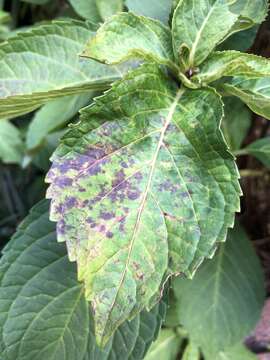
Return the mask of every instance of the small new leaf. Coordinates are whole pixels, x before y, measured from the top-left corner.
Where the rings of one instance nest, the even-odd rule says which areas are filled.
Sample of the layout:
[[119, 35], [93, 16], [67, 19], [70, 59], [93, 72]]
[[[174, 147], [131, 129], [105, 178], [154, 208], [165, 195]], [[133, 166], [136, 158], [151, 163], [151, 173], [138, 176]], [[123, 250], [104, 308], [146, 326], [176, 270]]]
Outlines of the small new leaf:
[[144, 360], [155, 360], [159, 358], [163, 360], [174, 360], [176, 357], [180, 347], [182, 340], [180, 336], [173, 330], [169, 329], [162, 329], [158, 338], [152, 345]]
[[230, 10], [229, 1], [219, 0], [202, 0], [198, 1], [180, 0], [174, 12], [172, 23], [172, 30], [173, 44], [175, 57], [180, 64], [183, 71], [195, 68], [201, 64], [228, 33], [239, 17]]
[[225, 51], [221, 52], [217, 51], [210, 55], [206, 61], [201, 65], [199, 73], [192, 78], [193, 81], [203, 85], [203, 84], [207, 84], [216, 80], [223, 77], [229, 77], [244, 76], [248, 78], [254, 78], [265, 77], [270, 76], [270, 62], [268, 59], [258, 56], [250, 54], [238, 52], [239, 51]]
[[89, 57], [108, 64], [115, 64], [120, 63], [131, 58], [139, 58], [144, 60], [153, 61], [161, 64], [165, 64], [175, 69], [173, 52], [172, 47], [171, 34], [170, 30], [158, 21], [145, 17], [136, 15], [132, 13], [122, 13], [112, 17], [100, 27], [95, 36], [90, 40], [81, 56]]
[[233, 158], [229, 153], [220, 131], [220, 124], [223, 113], [222, 103], [219, 96], [211, 89], [195, 90], [181, 89], [155, 64], [145, 64], [127, 75], [124, 80], [116, 83], [104, 96], [97, 99], [95, 105], [85, 110], [81, 122], [65, 135], [53, 158], [53, 165], [47, 176], [47, 181], [51, 183], [47, 196], [52, 199], [51, 219], [57, 222], [58, 241], [66, 241], [71, 262], [77, 261], [79, 279], [85, 283], [86, 296], [91, 302], [94, 310], [97, 336], [99, 343], [105, 343], [120, 324], [145, 308], [152, 308], [164, 285], [164, 278], [182, 272], [191, 276], [205, 257], [212, 256], [217, 242], [225, 240], [228, 227], [233, 225], [235, 211], [239, 211], [239, 193], [238, 174]]
[[243, 151], [248, 154], [250, 154], [254, 156], [259, 160], [268, 168], [270, 168], [270, 138], [269, 136], [255, 141], [244, 149], [241, 151]]
[[270, 120], [270, 77], [250, 79], [243, 77], [235, 77], [230, 81], [223, 84], [221, 88], [226, 94], [235, 96], [239, 98], [254, 112]]

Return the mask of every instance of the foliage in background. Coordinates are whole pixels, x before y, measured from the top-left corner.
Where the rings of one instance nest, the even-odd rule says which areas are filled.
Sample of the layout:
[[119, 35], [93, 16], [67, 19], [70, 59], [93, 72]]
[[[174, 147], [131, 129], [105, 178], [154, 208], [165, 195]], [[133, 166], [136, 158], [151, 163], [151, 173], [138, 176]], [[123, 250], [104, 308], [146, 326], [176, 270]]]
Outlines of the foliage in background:
[[[1, 185], [0, 235], [3, 254], [0, 263], [0, 360], [67, 360], [144, 359], [223, 360], [254, 359], [242, 341], [255, 328], [265, 297], [262, 269], [246, 234], [238, 222], [227, 238], [227, 228], [233, 226], [235, 212], [240, 210], [238, 174], [233, 155], [241, 156], [254, 155], [268, 170], [270, 165], [269, 135], [250, 144], [245, 141], [252, 123], [252, 111], [270, 119], [270, 62], [264, 58], [239, 51], [246, 51], [253, 45], [260, 23], [267, 17], [268, 1], [178, 0], [171, 1], [113, 0], [14, 0], [0, 3], [0, 178]], [[43, 200], [46, 190], [51, 202]], [[48, 191], [44, 179], [51, 184]]]

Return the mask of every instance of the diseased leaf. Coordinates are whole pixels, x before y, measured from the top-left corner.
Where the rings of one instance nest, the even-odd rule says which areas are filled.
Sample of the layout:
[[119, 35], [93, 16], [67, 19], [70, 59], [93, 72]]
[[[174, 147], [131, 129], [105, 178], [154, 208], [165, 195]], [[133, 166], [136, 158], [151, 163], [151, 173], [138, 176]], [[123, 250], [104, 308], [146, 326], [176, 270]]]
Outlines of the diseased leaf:
[[94, 23], [98, 23], [102, 21], [102, 20], [97, 7], [97, 0], [68, 0], [78, 15], [85, 19], [87, 19]]
[[255, 141], [244, 149], [243, 150], [245, 153], [250, 154], [254, 156], [263, 163], [266, 167], [270, 168], [270, 138], [269, 136]]
[[223, 113], [221, 98], [211, 89], [196, 90], [180, 89], [163, 70], [152, 64], [145, 64], [127, 75], [124, 80], [116, 83], [104, 96], [97, 99], [95, 105], [83, 111], [81, 122], [65, 135], [53, 158], [53, 165], [47, 177], [47, 182], [51, 183], [47, 196], [52, 199], [51, 220], [57, 221], [58, 241], [66, 241], [70, 259], [78, 262], [78, 278], [85, 283], [87, 299], [91, 301], [95, 314], [96, 332], [99, 343], [104, 343], [122, 322], [132, 317], [143, 308], [152, 308], [163, 287], [164, 277], [181, 272], [191, 276], [205, 257], [212, 256], [217, 242], [225, 240], [227, 228], [233, 225], [235, 211], [239, 211], [239, 194], [238, 173], [232, 157], [228, 152], [220, 130], [220, 123]]
[[96, 0], [97, 7], [100, 15], [103, 20], [105, 20], [118, 12], [122, 11], [123, 9], [123, 0], [109, 0], [111, 1], [105, 0]]
[[20, 132], [12, 123], [7, 120], [2, 119], [0, 122], [0, 159], [3, 163], [12, 164], [20, 164], [22, 159], [23, 151], [23, 143], [22, 138]]
[[270, 77], [261, 78], [257, 79], [247, 79], [243, 77], [234, 77], [231, 81], [226, 83], [222, 85], [222, 90], [227, 94], [235, 96], [239, 98], [254, 112], [270, 120]]
[[44, 201], [33, 208], [30, 214], [20, 226], [16, 234], [5, 249], [0, 265], [0, 350], [5, 360], [86, 360], [133, 359], [134, 353], [136, 360], [143, 360], [143, 355], [153, 340], [164, 318], [166, 306], [164, 300], [149, 313], [143, 312], [130, 322], [124, 323], [118, 330], [111, 341], [105, 349], [101, 350], [97, 347], [93, 332], [93, 325], [89, 310], [89, 306], [85, 299], [83, 286], [76, 281], [76, 267], [68, 261], [65, 248], [56, 242], [55, 225], [48, 220], [48, 202]]
[[214, 81], [222, 77], [246, 76], [247, 77], [255, 78], [270, 76], [270, 60], [262, 57], [250, 54], [238, 52], [239, 51], [224, 51], [222, 52], [215, 52], [201, 65], [199, 74], [195, 75], [192, 80], [201, 84], [206, 84]]
[[92, 25], [88, 25], [82, 22], [74, 21], [59, 21], [46, 25], [38, 26], [29, 31], [19, 34], [0, 45], [0, 117], [10, 117], [29, 112], [56, 97], [61, 97], [100, 88], [109, 87], [112, 82], [121, 77], [121, 73], [118, 69], [102, 65], [93, 61], [79, 58], [79, 54], [87, 40], [93, 35], [95, 30]]
[[252, 117], [252, 113], [245, 104], [238, 99], [233, 97], [224, 97], [223, 101], [224, 101], [225, 106], [224, 110], [225, 114], [224, 118], [222, 122], [222, 130], [230, 149], [233, 150], [239, 150], [244, 140], [247, 135], [251, 125]]
[[144, 359], [147, 360], [155, 360], [158, 358], [164, 360], [175, 360], [180, 347], [182, 341], [181, 337], [172, 330], [170, 329], [162, 329], [158, 338], [152, 345], [149, 351]]
[[108, 64], [115, 64], [120, 63], [131, 58], [140, 58], [146, 60], [168, 65], [174, 69], [177, 65], [174, 65], [174, 59], [171, 40], [171, 34], [169, 29], [159, 22], [155, 20], [130, 13], [122, 13], [112, 17], [99, 28], [96, 34], [88, 43], [83, 53], [83, 56], [92, 58]]
[[152, 0], [126, 0], [125, 2], [128, 8], [132, 11], [140, 15], [141, 15], [153, 18], [158, 20], [161, 21], [167, 25], [169, 20], [169, 16], [171, 11], [172, 5], [173, 0], [158, 0], [160, 1]]
[[180, 0], [174, 12], [172, 23], [172, 28], [173, 44], [175, 57], [184, 71], [195, 68], [203, 62], [213, 50], [228, 34], [233, 25], [237, 22], [238, 15], [231, 12], [229, 4], [231, 2], [224, 0], [204, 0], [200, 1]]
[[94, 93], [89, 93], [79, 95], [75, 95], [69, 96], [54, 100], [50, 102], [45, 105], [36, 113], [31, 122], [27, 132], [26, 145], [27, 143], [27, 149], [30, 150], [35, 148], [41, 144], [49, 133], [64, 125], [77, 114], [80, 109], [88, 104]]
[[217, 353], [224, 351], [242, 341], [254, 327], [260, 316], [265, 294], [263, 273], [257, 256], [243, 229], [238, 225], [230, 232], [226, 243], [222, 244], [214, 259], [206, 262], [196, 274], [193, 280], [175, 279], [174, 284], [174, 290], [179, 301], [180, 317], [182, 324], [189, 333], [191, 340], [200, 346], [209, 359], [215, 359]]

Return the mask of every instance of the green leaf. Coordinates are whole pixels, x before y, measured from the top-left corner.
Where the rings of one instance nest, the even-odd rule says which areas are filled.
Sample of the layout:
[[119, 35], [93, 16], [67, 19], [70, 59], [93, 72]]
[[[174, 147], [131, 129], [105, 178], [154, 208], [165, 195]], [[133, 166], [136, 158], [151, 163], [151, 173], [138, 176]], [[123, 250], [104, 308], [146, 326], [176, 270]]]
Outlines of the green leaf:
[[254, 26], [249, 29], [235, 33], [219, 45], [218, 50], [235, 50], [244, 52], [251, 48], [256, 38], [257, 33], [259, 28], [258, 24], [257, 26]]
[[181, 89], [168, 77], [166, 72], [152, 64], [144, 64], [117, 83], [104, 96], [97, 99], [95, 105], [85, 110], [80, 123], [65, 135], [53, 158], [53, 165], [47, 176], [47, 182], [51, 183], [47, 196], [52, 199], [51, 219], [58, 222], [58, 242], [66, 241], [71, 262], [77, 260], [79, 279], [85, 282], [87, 300], [91, 301], [95, 311], [96, 331], [99, 343], [105, 342], [120, 324], [144, 308], [151, 308], [163, 287], [163, 276], [183, 272], [191, 276], [205, 257], [212, 256], [217, 242], [225, 240], [227, 228], [233, 225], [235, 211], [239, 211], [239, 194], [238, 173], [232, 157], [228, 152], [219, 128], [223, 112], [221, 98], [211, 89], [195, 90]]
[[255, 24], [259, 24], [264, 21], [267, 15], [268, 11], [268, 1], [266, 0], [254, 0], [250, 1], [242, 0], [238, 0], [236, 1], [232, 1], [232, 5], [230, 7], [231, 11], [241, 16], [238, 21], [238, 25], [239, 29], [243, 29], [243, 24], [246, 19], [246, 27], [250, 27], [254, 25]]
[[163, 23], [168, 24], [169, 18], [170, 13], [172, 8], [172, 0], [158, 0], [160, 1], [152, 0], [126, 0], [125, 2], [129, 10], [141, 15], [153, 18], [163, 22]]
[[106, 22], [99, 28], [95, 36], [88, 43], [83, 53], [83, 56], [92, 58], [107, 64], [116, 64], [127, 60], [131, 58], [140, 58], [146, 60], [168, 65], [174, 69], [175, 68], [172, 47], [170, 30], [158, 21], [130, 13], [122, 13], [113, 17]]
[[68, 0], [78, 15], [85, 19], [87, 19], [94, 23], [98, 23], [102, 21], [102, 20], [97, 7], [97, 0]]
[[226, 94], [235, 96], [239, 98], [254, 112], [270, 120], [270, 77], [261, 78], [257, 79], [247, 79], [243, 77], [235, 77], [229, 82], [224, 83], [221, 88]]
[[203, 352], [209, 355], [209, 359], [216, 359], [215, 354], [224, 351], [230, 347], [235, 345], [241, 341], [247, 336], [254, 327], [259, 318], [264, 301], [265, 292], [264, 289], [264, 279], [261, 267], [255, 252], [245, 233], [241, 227], [237, 225], [234, 230], [230, 232], [226, 243], [222, 244], [214, 259], [206, 262], [197, 273], [192, 281], [177, 278], [174, 283], [174, 287], [175, 293], [179, 301], [180, 317], [182, 324], [189, 333], [191, 340], [200, 346]]
[[199, 349], [194, 343], [190, 342], [189, 343], [186, 348], [183, 355], [182, 360], [200, 360], [200, 353]]
[[123, 9], [123, 0], [109, 0], [111, 1], [105, 0], [96, 0], [97, 7], [99, 12], [102, 19], [105, 20], [118, 12], [122, 11]]
[[257, 77], [255, 78], [270, 76], [270, 62], [268, 59], [258, 56], [250, 54], [238, 52], [239, 51], [225, 51], [221, 52], [215, 52], [204, 62], [200, 68], [200, 72], [192, 78], [193, 81], [202, 84], [206, 84], [214, 81], [220, 78], [225, 76], [229, 77], [244, 76], [252, 78]]
[[113, 81], [121, 76], [121, 72], [117, 69], [99, 64], [93, 61], [79, 58], [79, 54], [87, 40], [94, 34], [93, 26], [75, 21], [59, 21], [46, 25], [38, 26], [29, 31], [22, 33], [0, 45], [0, 117], [10, 117], [29, 112], [56, 97], [61, 97], [100, 88], [108, 87]]
[[162, 329], [158, 338], [152, 345], [149, 351], [144, 359], [147, 360], [155, 360], [158, 358], [164, 360], [175, 360], [180, 347], [182, 341], [181, 337], [172, 330], [168, 329]]
[[37, 5], [44, 5], [50, 1], [48, 0], [21, 0], [21, 1]]
[[24, 165], [26, 166], [31, 162], [38, 168], [42, 170], [46, 173], [49, 170], [50, 166], [50, 158], [53, 153], [58, 145], [59, 145], [59, 141], [65, 132], [65, 130], [60, 130], [62, 131], [51, 132], [53, 133], [47, 135], [43, 142], [42, 146], [27, 154], [24, 159]]
[[82, 355], [86, 348], [89, 329], [89, 320], [87, 304], [84, 299], [82, 286], [76, 281], [75, 268], [67, 261], [64, 247], [55, 242], [54, 224], [48, 222], [48, 202], [41, 202], [31, 213], [22, 224], [4, 252], [1, 263], [0, 312], [0, 328], [5, 360], [27, 360], [39, 358], [39, 360], [82, 359]]
[[27, 132], [27, 136], [26, 141], [28, 151], [39, 146], [44, 140], [48, 134], [56, 130], [60, 127], [64, 125], [77, 114], [80, 109], [85, 106], [89, 103], [94, 93], [85, 93], [87, 94], [69, 96], [54, 100], [50, 102], [45, 105], [36, 113], [31, 122]]
[[255, 141], [244, 149], [242, 150], [246, 153], [254, 156], [263, 163], [266, 167], [270, 168], [270, 136], [263, 138], [256, 141]]
[[89, 310], [89, 306], [85, 299], [83, 286], [76, 281], [76, 267], [68, 261], [65, 248], [56, 242], [55, 225], [48, 220], [48, 202], [44, 201], [33, 208], [30, 214], [20, 226], [16, 234], [6, 248], [0, 262], [0, 350], [5, 360], [75, 360], [104, 360], [116, 358], [133, 359], [140, 360], [156, 335], [164, 318], [166, 306], [164, 300], [149, 313], [143, 312], [130, 322], [123, 324], [116, 333], [112, 340], [104, 350], [100, 350], [95, 343], [92, 320]]
[[3, 24], [10, 21], [11, 17], [10, 19], [10, 15], [9, 13], [2, 10], [0, 10], [0, 23]]
[[174, 53], [176, 58], [179, 62], [184, 71], [195, 68], [202, 63], [225, 36], [227, 36], [231, 28], [237, 20], [238, 16], [230, 11], [229, 1], [220, 0], [204, 0], [200, 1], [180, 0], [174, 12], [172, 23], [172, 30]]
[[225, 114], [224, 118], [222, 122], [222, 130], [230, 149], [236, 151], [234, 150], [239, 150], [243, 142], [247, 135], [251, 125], [252, 118], [252, 114], [245, 104], [238, 99], [234, 97], [224, 97], [223, 101], [224, 101], [225, 106], [224, 110]]
[[[241, 343], [229, 349], [224, 352], [219, 352], [221, 353], [217, 354], [215, 360], [257, 360], [257, 356], [249, 351], [245, 346]], [[206, 356], [206, 360], [212, 360], [213, 358], [211, 356], [209, 357]]]
[[15, 163], [20, 164], [22, 159], [23, 151], [23, 145], [22, 138], [20, 132], [12, 123], [7, 120], [2, 119], [0, 122], [0, 158], [2, 162], [9, 164]]

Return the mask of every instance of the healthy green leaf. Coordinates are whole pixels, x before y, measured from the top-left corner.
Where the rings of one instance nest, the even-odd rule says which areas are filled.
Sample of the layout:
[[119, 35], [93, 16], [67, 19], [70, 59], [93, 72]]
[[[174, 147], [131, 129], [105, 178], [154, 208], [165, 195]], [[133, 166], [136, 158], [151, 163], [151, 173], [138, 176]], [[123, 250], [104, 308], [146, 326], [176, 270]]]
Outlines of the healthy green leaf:
[[238, 16], [230, 11], [229, 1], [223, 0], [202, 0], [198, 1], [180, 0], [174, 12], [172, 23], [172, 28], [173, 44], [175, 57], [179, 62], [183, 70], [186, 71], [190, 69], [194, 69], [202, 63], [219, 43], [228, 33], [237, 20]]
[[7, 120], [2, 119], [0, 122], [0, 158], [2, 162], [9, 164], [15, 163], [20, 164], [22, 159], [23, 151], [23, 143], [20, 131], [13, 124]]
[[48, 134], [56, 130], [60, 127], [64, 125], [77, 114], [80, 109], [88, 104], [93, 96], [94, 93], [85, 93], [87, 94], [75, 95], [69, 96], [54, 100], [48, 103], [41, 108], [35, 115], [28, 128], [26, 141], [27, 149], [31, 150], [39, 146], [44, 140]]
[[107, 64], [116, 64], [127, 60], [131, 58], [140, 58], [146, 60], [168, 65], [174, 69], [175, 67], [171, 39], [171, 34], [169, 29], [159, 22], [155, 20], [130, 13], [122, 13], [112, 17], [99, 28], [95, 36], [88, 43], [83, 53], [83, 56], [92, 58]]
[[22, 33], [0, 45], [0, 117], [10, 117], [29, 112], [55, 97], [61, 97], [100, 88], [109, 87], [112, 82], [121, 77], [121, 73], [118, 69], [102, 65], [90, 60], [82, 59], [78, 56], [87, 40], [94, 34], [94, 26], [75, 21], [59, 21], [37, 27], [29, 31]]
[[154, 342], [149, 350], [148, 354], [146, 355], [145, 360], [155, 360], [158, 358], [164, 360], [175, 360], [180, 347], [182, 341], [181, 337], [172, 330], [168, 329], [162, 329], [158, 338], [155, 342]]
[[133, 359], [140, 360], [157, 334], [165, 314], [165, 302], [161, 302], [149, 313], [143, 312], [130, 322], [124, 323], [118, 330], [112, 340], [104, 350], [100, 350], [96, 345], [92, 327], [93, 323], [89, 311], [89, 306], [85, 299], [83, 286], [76, 281], [76, 267], [68, 261], [65, 248], [56, 242], [55, 225], [48, 220], [48, 202], [43, 201], [33, 208], [30, 214], [20, 226], [16, 234], [5, 249], [0, 264], [0, 350], [5, 360], [86, 360]]
[[221, 51], [228, 50], [235, 50], [244, 52], [251, 48], [256, 38], [257, 33], [259, 28], [259, 26], [258, 25], [246, 30], [238, 32], [232, 35], [227, 39], [219, 45], [217, 49]]
[[222, 130], [230, 149], [236, 151], [234, 150], [239, 150], [243, 142], [247, 135], [251, 125], [252, 116], [251, 112], [245, 104], [238, 99], [233, 97], [224, 97], [223, 101], [224, 101], [225, 106], [224, 110], [225, 114], [224, 118], [222, 122]]
[[270, 76], [270, 62], [268, 59], [258, 56], [250, 54], [238, 52], [239, 51], [225, 51], [221, 52], [215, 52], [201, 65], [199, 74], [195, 75], [192, 80], [201, 84], [206, 84], [214, 81], [222, 77], [247, 76], [245, 77], [256, 78]]
[[[240, 33], [260, 24], [266, 17], [268, 12], [268, 0], [231, 0], [233, 1], [228, 0], [228, 3], [230, 3], [230, 10], [234, 13], [238, 15], [238, 19], [232, 27], [227, 35], [223, 40], [224, 41], [233, 34], [240, 32]], [[240, 37], [235, 37], [238, 38]]]
[[53, 158], [53, 164], [46, 181], [51, 183], [47, 196], [52, 199], [51, 219], [58, 222], [58, 241], [66, 241], [71, 262], [77, 260], [79, 279], [85, 282], [86, 296], [92, 303], [95, 313], [96, 332], [99, 343], [105, 342], [122, 322], [144, 308], [151, 308], [156, 301], [156, 296], [162, 289], [164, 281], [163, 276], [183, 272], [191, 276], [203, 259], [212, 255], [218, 242], [225, 240], [228, 227], [233, 225], [235, 211], [239, 211], [239, 194], [238, 173], [232, 157], [228, 152], [220, 130], [220, 122], [223, 115], [222, 103], [219, 96], [211, 89], [195, 90], [181, 89], [168, 77], [166, 72], [152, 64], [145, 64], [126, 76], [123, 81], [117, 82], [109, 92], [97, 99], [95, 105], [85, 110], [81, 122], [65, 135]]
[[[215, 360], [257, 360], [257, 356], [249, 351], [245, 346], [241, 343], [229, 349], [224, 352], [220, 352], [216, 357]], [[206, 356], [206, 360], [213, 360], [212, 356], [208, 357]]]
[[9, 13], [2, 10], [0, 10], [0, 23], [2, 24], [7, 22], [10, 21], [10, 15]]
[[251, 144], [244, 149], [243, 150], [245, 153], [250, 154], [254, 156], [263, 163], [266, 167], [270, 168], [270, 136], [263, 138], [256, 141]]
[[200, 352], [198, 348], [194, 343], [190, 342], [189, 343], [186, 348], [183, 355], [182, 360], [200, 360]]
[[221, 89], [227, 94], [235, 96], [239, 98], [254, 112], [270, 120], [270, 77], [261, 78], [257, 79], [247, 79], [243, 77], [234, 77], [231, 81], [226, 83], [222, 85]]
[[50, 1], [48, 0], [21, 0], [21, 1], [34, 4], [37, 5], [44, 5], [48, 2]]
[[172, 4], [172, 0], [158, 0], [160, 1], [152, 0], [126, 0], [125, 2], [129, 10], [141, 15], [153, 18], [163, 22], [163, 23], [168, 24], [170, 12], [171, 12]]
[[102, 20], [97, 7], [97, 0], [68, 0], [78, 15], [85, 19], [87, 19], [94, 23], [98, 23], [102, 21]]
[[100, 15], [103, 20], [105, 20], [118, 12], [122, 11], [123, 9], [123, 0], [109, 0], [111, 1], [105, 0], [96, 0], [97, 7]]
[[52, 132], [53, 133], [47, 135], [42, 144], [42, 146], [27, 154], [24, 159], [24, 166], [26, 166], [31, 162], [38, 168], [42, 170], [46, 173], [49, 170], [50, 166], [50, 160], [49, 160], [51, 156], [59, 144], [59, 142], [60, 138], [64, 135], [65, 131], [66, 130], [60, 130], [62, 131], [58, 131]]
[[237, 0], [235, 1], [231, 1], [232, 5], [230, 7], [231, 11], [235, 13], [236, 14], [240, 15], [240, 17], [237, 24], [239, 29], [243, 29], [243, 25], [244, 24], [246, 19], [246, 24], [245, 28], [253, 26], [254, 24], [258, 24], [262, 23], [265, 19], [267, 15], [268, 11], [268, 1], [266, 0]]
[[222, 244], [214, 259], [206, 262], [196, 274], [193, 280], [175, 279], [174, 286], [175, 293], [179, 300], [180, 318], [183, 325], [188, 332], [192, 340], [202, 348], [202, 351], [208, 355], [210, 359], [216, 359], [215, 355], [221, 351], [225, 351], [230, 347], [235, 345], [241, 341], [247, 336], [254, 327], [259, 318], [264, 301], [264, 280], [262, 270], [258, 259], [252, 246], [243, 230], [238, 224], [234, 230], [230, 232], [226, 243]]

